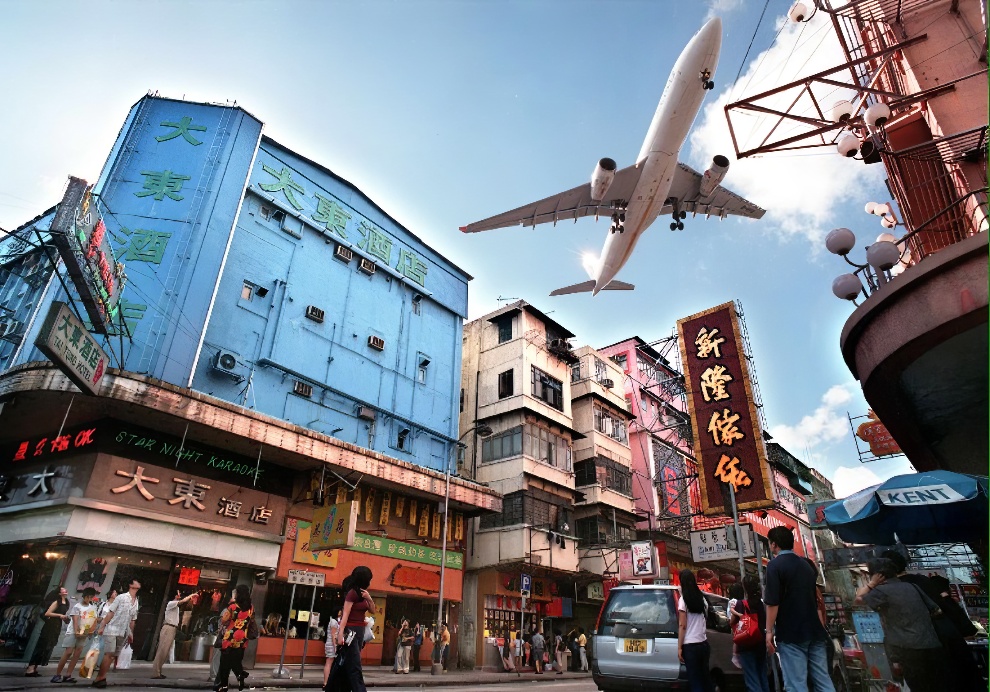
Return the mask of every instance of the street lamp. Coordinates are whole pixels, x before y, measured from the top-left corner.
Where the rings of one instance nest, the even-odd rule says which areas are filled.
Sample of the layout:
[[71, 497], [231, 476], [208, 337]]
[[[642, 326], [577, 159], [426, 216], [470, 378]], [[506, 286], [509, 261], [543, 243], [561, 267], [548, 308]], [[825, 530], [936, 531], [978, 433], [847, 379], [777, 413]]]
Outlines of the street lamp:
[[[443, 670], [439, 637], [443, 621], [443, 614], [446, 550], [447, 543], [450, 477], [450, 460], [449, 455], [446, 460], [445, 477], [445, 491], [443, 509], [442, 541], [437, 625], [435, 634], [437, 638], [434, 644], [434, 649], [437, 653], [431, 667], [431, 675], [441, 674]], [[475, 432], [479, 437], [486, 438], [493, 434], [492, 428], [484, 424], [480, 424], [469, 429], [463, 433], [453, 447], [454, 451], [463, 445], [462, 441], [468, 434]]]

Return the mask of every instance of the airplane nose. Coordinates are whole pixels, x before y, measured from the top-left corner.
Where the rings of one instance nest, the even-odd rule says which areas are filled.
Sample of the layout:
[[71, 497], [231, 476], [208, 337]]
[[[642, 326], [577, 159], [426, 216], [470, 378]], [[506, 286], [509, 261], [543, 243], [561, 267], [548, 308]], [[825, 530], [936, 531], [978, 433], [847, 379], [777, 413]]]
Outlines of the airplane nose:
[[716, 33], [721, 35], [722, 29], [722, 25], [721, 18], [716, 16], [709, 20], [701, 29], [699, 33], [708, 34]]

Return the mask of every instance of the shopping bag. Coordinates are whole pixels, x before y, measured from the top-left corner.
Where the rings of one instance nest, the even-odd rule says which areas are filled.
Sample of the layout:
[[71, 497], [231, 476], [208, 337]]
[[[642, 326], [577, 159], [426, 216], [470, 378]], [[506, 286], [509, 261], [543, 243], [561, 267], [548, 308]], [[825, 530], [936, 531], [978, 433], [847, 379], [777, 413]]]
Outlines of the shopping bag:
[[744, 613], [740, 616], [732, 632], [733, 642], [741, 649], [747, 649], [758, 645], [763, 638], [759, 626], [757, 614], [750, 612], [747, 604], [744, 600], [742, 603], [745, 609]]
[[99, 638], [95, 638], [92, 644], [84, 657], [82, 666], [80, 670], [80, 677], [87, 678], [92, 678], [97, 667], [100, 655], [101, 648]]
[[117, 658], [116, 669], [119, 670], [125, 670], [130, 668], [132, 657], [132, 647], [128, 644], [125, 645]]

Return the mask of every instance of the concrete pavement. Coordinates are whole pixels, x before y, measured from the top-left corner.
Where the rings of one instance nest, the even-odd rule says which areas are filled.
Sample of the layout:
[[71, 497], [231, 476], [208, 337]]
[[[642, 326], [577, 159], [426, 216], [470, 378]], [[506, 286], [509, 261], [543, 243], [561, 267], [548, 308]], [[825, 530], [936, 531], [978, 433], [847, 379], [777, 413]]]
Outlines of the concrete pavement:
[[[435, 687], [541, 681], [545, 680], [590, 679], [590, 673], [548, 673], [538, 676], [531, 672], [518, 674], [487, 672], [468, 670], [452, 670], [439, 675], [432, 675], [427, 667], [420, 673], [396, 674], [387, 666], [365, 666], [364, 675], [368, 687], [408, 687], [412, 686]], [[207, 690], [212, 689], [212, 684], [207, 681], [209, 666], [203, 663], [183, 663], [167, 664], [163, 669], [167, 679], [152, 680], [151, 662], [135, 661], [128, 670], [111, 671], [108, 677], [109, 687], [115, 686]], [[300, 678], [300, 665], [286, 665], [290, 678], [276, 678], [272, 675], [278, 664], [266, 664], [251, 671], [245, 686], [253, 688], [322, 688], [323, 673], [322, 666], [307, 665]], [[63, 692], [73, 688], [90, 689], [91, 680], [80, 678], [76, 684], [61, 685], [49, 682], [57, 667], [52, 664], [38, 670], [43, 676], [35, 678], [24, 677], [24, 664], [0, 664], [0, 690], [28, 690], [61, 687]], [[236, 681], [231, 675], [232, 690], [236, 690]]]

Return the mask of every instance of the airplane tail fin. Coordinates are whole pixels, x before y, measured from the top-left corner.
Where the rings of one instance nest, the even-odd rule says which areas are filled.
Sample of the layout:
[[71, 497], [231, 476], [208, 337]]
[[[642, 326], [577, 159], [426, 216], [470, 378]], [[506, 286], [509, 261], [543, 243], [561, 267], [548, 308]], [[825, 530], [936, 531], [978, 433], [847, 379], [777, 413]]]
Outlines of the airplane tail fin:
[[[597, 282], [594, 279], [557, 289], [551, 292], [549, 296], [556, 296], [580, 293], [593, 292]], [[636, 287], [632, 284], [616, 280], [614, 280], [605, 286], [603, 290], [632, 290]]]

